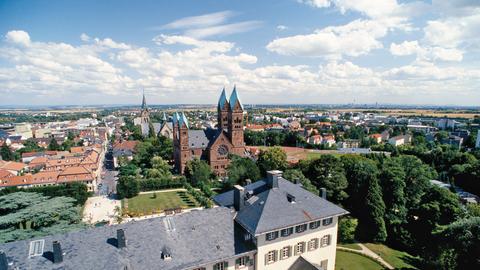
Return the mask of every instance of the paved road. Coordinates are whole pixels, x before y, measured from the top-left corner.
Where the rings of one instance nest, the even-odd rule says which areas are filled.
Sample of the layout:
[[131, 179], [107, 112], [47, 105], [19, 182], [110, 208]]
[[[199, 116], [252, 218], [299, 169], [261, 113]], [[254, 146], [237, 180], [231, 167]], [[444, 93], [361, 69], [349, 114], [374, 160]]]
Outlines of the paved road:
[[113, 162], [113, 158], [110, 146], [105, 154], [104, 166], [102, 169], [101, 178], [99, 182], [98, 193], [98, 195], [108, 195], [116, 193], [116, 183], [118, 172], [114, 170]]

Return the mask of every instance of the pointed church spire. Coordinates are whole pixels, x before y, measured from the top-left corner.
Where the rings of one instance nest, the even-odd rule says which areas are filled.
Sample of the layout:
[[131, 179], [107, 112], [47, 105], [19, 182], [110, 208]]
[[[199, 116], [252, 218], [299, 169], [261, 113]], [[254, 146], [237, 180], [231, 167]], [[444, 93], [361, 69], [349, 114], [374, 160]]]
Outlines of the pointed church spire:
[[147, 107], [145, 95], [144, 89], [143, 88], [143, 93], [142, 106], [142, 110], [148, 109], [147, 108]]
[[241, 110], [244, 110], [243, 104], [242, 104], [236, 89], [236, 85], [235, 84], [232, 93], [230, 97], [230, 107], [232, 111], [235, 107], [236, 103], [239, 103]]
[[185, 125], [188, 130], [189, 126], [189, 125], [187, 117], [186, 117], [184, 112], [181, 113], [180, 126]]
[[221, 95], [218, 102], [218, 107], [219, 109], [223, 109], [223, 108], [226, 102], [227, 104], [228, 102], [228, 100], [226, 96], [225, 87], [224, 87], [222, 91]]

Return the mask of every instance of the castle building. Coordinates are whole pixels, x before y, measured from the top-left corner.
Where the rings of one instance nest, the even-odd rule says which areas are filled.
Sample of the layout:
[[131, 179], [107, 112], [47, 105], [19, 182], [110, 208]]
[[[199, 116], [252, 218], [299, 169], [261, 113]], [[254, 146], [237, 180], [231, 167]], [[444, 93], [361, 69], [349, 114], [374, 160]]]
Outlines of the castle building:
[[173, 114], [173, 130], [174, 152], [175, 168], [180, 173], [184, 173], [186, 163], [194, 158], [198, 158], [207, 161], [216, 174], [222, 176], [226, 175], [226, 169], [230, 161], [227, 155], [232, 154], [241, 156], [245, 156], [244, 131], [244, 121], [243, 117], [244, 109], [235, 86], [229, 100], [223, 88], [217, 107], [218, 119], [217, 128], [208, 128], [201, 130], [194, 130], [190, 129], [187, 117], [183, 112]]
[[322, 198], [310, 192], [302, 187], [283, 178], [281, 171], [269, 171], [266, 178], [245, 186], [235, 186], [233, 190], [216, 195], [213, 199], [218, 205], [217, 207], [191, 212], [129, 222], [117, 225], [100, 227], [2, 244], [0, 244], [0, 269], [10, 270], [17, 269], [89, 269], [122, 270], [143, 269], [186, 270], [335, 270], [338, 218], [349, 213], [325, 199], [326, 190], [322, 190]]

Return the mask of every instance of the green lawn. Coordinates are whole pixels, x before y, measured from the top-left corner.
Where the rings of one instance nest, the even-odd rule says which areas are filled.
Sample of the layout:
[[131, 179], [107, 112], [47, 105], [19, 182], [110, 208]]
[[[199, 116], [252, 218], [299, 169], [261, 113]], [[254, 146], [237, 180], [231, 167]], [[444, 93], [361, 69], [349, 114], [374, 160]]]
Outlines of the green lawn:
[[360, 255], [349, 252], [346, 252], [337, 250], [336, 255], [336, 264], [335, 269], [338, 270], [383, 270], [382, 266], [373, 260]]
[[365, 243], [364, 245], [371, 250], [383, 258], [387, 262], [397, 269], [419, 269], [410, 264], [418, 259], [405, 252], [395, 250], [384, 245], [380, 244]]
[[156, 192], [156, 198], [153, 193], [144, 194], [140, 194], [132, 198], [126, 200], [123, 205], [124, 209], [126, 206], [124, 213], [128, 213], [136, 215], [144, 215], [153, 213], [157, 213], [161, 212], [166, 209], [177, 208], [179, 207], [184, 209], [189, 208], [197, 207], [199, 206], [195, 199], [191, 195], [184, 191], [174, 191], [170, 192]]
[[361, 250], [361, 248], [358, 244], [354, 243], [349, 243], [345, 244], [338, 244], [338, 246], [346, 248], [348, 248], [356, 250]]

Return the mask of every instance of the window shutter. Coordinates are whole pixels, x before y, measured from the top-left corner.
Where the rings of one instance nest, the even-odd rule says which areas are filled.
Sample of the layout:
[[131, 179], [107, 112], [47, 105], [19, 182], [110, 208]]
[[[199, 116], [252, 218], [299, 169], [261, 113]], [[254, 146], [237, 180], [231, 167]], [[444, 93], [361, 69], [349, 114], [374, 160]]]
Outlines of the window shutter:
[[246, 264], [250, 261], [250, 257], [248, 256], [246, 256], [245, 259], [245, 264]]
[[297, 251], [298, 249], [298, 245], [300, 244], [298, 244], [294, 246], [294, 254], [295, 256], [299, 253]]
[[240, 264], [240, 260], [242, 259], [239, 258], [238, 259], [237, 258], [235, 262], [237, 265]]
[[328, 235], [327, 238], [327, 245], [330, 245], [331, 237], [331, 235]]
[[268, 253], [266, 253], [265, 256], [265, 265], [268, 265]]
[[274, 261], [277, 261], [278, 259], [278, 250], [275, 250], [274, 253]]
[[224, 262], [223, 265], [224, 265], [224, 269], [226, 270], [228, 267], [228, 262]]
[[288, 257], [291, 257], [292, 255], [292, 248], [290, 245], [288, 248]]

